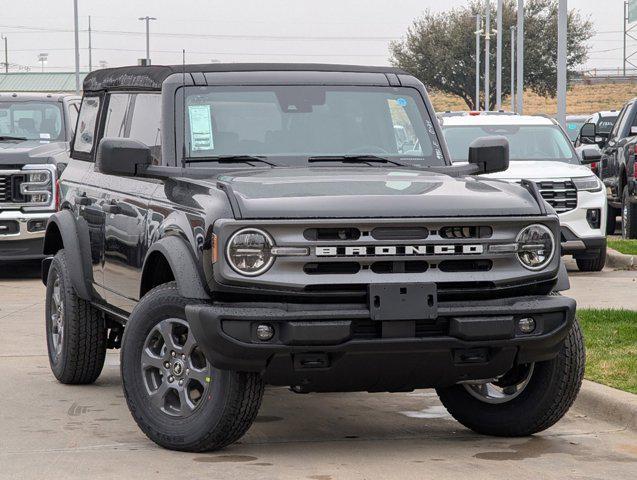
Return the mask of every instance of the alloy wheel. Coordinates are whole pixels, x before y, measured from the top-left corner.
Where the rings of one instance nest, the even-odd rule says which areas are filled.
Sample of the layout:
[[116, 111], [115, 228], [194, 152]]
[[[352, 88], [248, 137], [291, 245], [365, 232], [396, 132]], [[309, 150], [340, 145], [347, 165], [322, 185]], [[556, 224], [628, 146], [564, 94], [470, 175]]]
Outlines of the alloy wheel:
[[49, 314], [52, 349], [56, 360], [60, 357], [62, 349], [64, 336], [64, 306], [61, 293], [61, 286], [59, 276], [56, 274], [52, 290]]
[[145, 341], [141, 356], [141, 371], [145, 389], [151, 405], [164, 413], [173, 417], [189, 417], [203, 404], [208, 393], [211, 380], [211, 366], [198, 346], [194, 335], [187, 322], [181, 319], [170, 318], [161, 321], [151, 329]]
[[475, 398], [483, 402], [493, 404], [502, 404], [511, 401], [520, 395], [528, 385], [534, 370], [534, 363], [518, 366], [503, 376], [492, 382], [472, 382], [464, 383], [465, 389]]

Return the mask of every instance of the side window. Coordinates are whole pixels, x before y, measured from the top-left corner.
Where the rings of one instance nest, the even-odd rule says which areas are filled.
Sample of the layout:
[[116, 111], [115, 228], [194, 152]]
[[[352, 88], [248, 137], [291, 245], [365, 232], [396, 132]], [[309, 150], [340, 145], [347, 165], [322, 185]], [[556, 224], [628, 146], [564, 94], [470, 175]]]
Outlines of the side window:
[[114, 93], [109, 95], [103, 137], [126, 137], [126, 116], [129, 106], [130, 94], [118, 94]]
[[633, 108], [633, 104], [631, 103], [624, 108], [620, 118], [617, 123], [615, 127], [617, 128], [613, 130], [612, 138], [622, 138], [625, 136], [626, 128], [628, 123], [632, 122], [632, 117], [631, 113]]
[[79, 109], [78, 111], [79, 104], [73, 103], [69, 105], [68, 111], [69, 115], [69, 124], [68, 128], [71, 138], [76, 128], [79, 113]]
[[154, 158], [158, 160], [161, 144], [161, 95], [157, 94], [135, 94], [133, 98], [131, 109], [132, 113], [130, 120], [130, 128], [128, 137], [139, 141], [150, 147]]
[[95, 142], [97, 122], [100, 104], [100, 98], [95, 96], [90, 96], [83, 99], [79, 115], [76, 134], [74, 138], [73, 151], [75, 152], [89, 154], [92, 150]]

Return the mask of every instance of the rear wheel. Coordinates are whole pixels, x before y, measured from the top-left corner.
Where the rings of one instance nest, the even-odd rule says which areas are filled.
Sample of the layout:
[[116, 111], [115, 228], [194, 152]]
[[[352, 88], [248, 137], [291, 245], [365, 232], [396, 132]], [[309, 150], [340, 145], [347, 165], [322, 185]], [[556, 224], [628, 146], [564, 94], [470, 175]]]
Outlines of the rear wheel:
[[219, 449], [236, 441], [248, 430], [258, 413], [264, 389], [263, 382], [258, 374], [226, 371], [213, 368], [202, 352], [185, 316], [185, 306], [190, 302], [181, 296], [174, 282], [157, 287], [143, 297], [132, 313], [124, 332], [121, 356], [121, 366], [125, 397], [132, 415], [140, 428], [154, 442], [168, 449], [197, 452]]
[[471, 384], [463, 384], [437, 390], [443, 404], [454, 418], [467, 427], [478, 433], [499, 436], [526, 436], [542, 431], [550, 427], [563, 417], [573, 403], [581, 386], [584, 372], [585, 354], [583, 339], [579, 324], [575, 321], [557, 357], [549, 361], [517, 366], [505, 375], [492, 382], [478, 382]]
[[606, 235], [612, 235], [615, 233], [617, 226], [617, 217], [621, 213], [615, 208], [608, 205], [608, 209], [606, 223]]
[[61, 383], [70, 384], [91, 384], [98, 378], [104, 365], [107, 340], [106, 329], [103, 315], [88, 302], [80, 298], [74, 290], [68, 268], [65, 250], [60, 250], [54, 257], [48, 273], [46, 295], [46, 333], [49, 361], [52, 372]]
[[626, 239], [633, 239], [637, 238], [637, 206], [631, 200], [631, 196], [627, 187], [625, 187], [623, 191], [622, 202], [622, 237]]

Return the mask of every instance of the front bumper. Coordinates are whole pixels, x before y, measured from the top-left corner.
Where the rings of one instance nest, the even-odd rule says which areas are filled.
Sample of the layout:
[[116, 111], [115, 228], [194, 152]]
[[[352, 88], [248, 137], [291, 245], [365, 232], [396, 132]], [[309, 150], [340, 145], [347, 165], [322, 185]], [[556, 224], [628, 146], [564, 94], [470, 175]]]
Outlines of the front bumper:
[[[515, 364], [548, 360], [556, 356], [573, 322], [576, 306], [574, 300], [559, 296], [528, 296], [476, 302], [451, 302], [438, 304], [438, 318], [424, 321], [373, 321], [367, 307], [359, 305], [255, 304], [238, 305], [218, 304], [193, 305], [186, 307], [186, 315], [204, 353], [215, 367], [230, 370], [260, 372], [268, 384], [295, 386], [304, 391], [399, 391], [451, 385], [462, 381], [494, 378], [504, 374]], [[255, 333], [257, 325], [265, 323], [274, 326], [275, 335], [269, 342], [258, 341]], [[538, 325], [533, 333], [524, 335], [517, 327], [517, 319], [532, 316]]]
[[43, 244], [47, 221], [53, 212], [39, 213], [27, 213], [16, 210], [0, 211], [0, 260], [14, 260], [37, 259], [44, 258], [43, 251]]

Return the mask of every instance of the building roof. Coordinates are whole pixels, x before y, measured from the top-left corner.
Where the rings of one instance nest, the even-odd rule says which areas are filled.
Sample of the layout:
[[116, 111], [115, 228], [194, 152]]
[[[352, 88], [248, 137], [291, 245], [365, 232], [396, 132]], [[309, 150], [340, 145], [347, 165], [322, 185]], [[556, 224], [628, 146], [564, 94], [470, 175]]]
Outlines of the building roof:
[[505, 116], [495, 115], [480, 115], [476, 116], [463, 116], [442, 118], [442, 127], [457, 126], [495, 126], [518, 125], [555, 125], [555, 121], [550, 118], [542, 116], [509, 115]]
[[85, 91], [96, 91], [114, 89], [133, 89], [160, 90], [163, 82], [170, 75], [183, 72], [187, 73], [242, 72], [267, 72], [286, 71], [372, 73], [408, 74], [404, 70], [390, 67], [370, 67], [364, 66], [296, 63], [292, 64], [260, 63], [212, 63], [206, 64], [135, 66], [120, 67], [97, 70], [91, 73], [85, 78], [83, 87]]
[[[47, 93], [70, 92], [75, 92], [75, 72], [10, 72], [8, 73], [0, 73], [0, 92], [43, 92]], [[88, 73], [80, 73], [80, 81], [81, 83]]]

